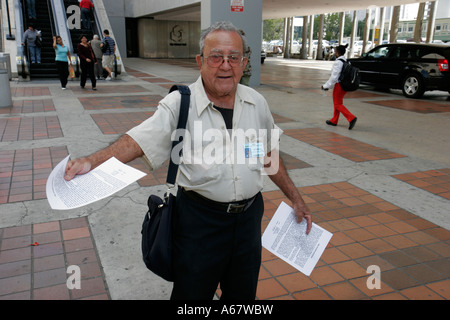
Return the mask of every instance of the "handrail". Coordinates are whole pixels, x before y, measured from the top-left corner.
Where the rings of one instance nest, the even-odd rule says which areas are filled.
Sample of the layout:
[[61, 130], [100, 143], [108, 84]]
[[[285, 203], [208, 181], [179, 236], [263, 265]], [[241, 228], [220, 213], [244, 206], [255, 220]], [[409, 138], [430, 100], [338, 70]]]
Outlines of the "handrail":
[[6, 36], [6, 40], [15, 40], [15, 36], [11, 34], [11, 25], [9, 9], [9, 5], [8, 0], [5, 0], [6, 4], [7, 17], [8, 27], [8, 34]]
[[52, 8], [54, 13], [56, 30], [57, 34], [63, 39], [65, 45], [67, 45], [71, 53], [72, 51], [73, 53], [73, 44], [71, 38], [69, 30], [68, 32], [67, 19], [67, 15], [66, 10], [64, 4], [64, 0], [56, 0], [52, 1], [53, 6]]
[[52, 37], [56, 35], [55, 28], [55, 22], [53, 13], [53, 9], [52, 4], [50, 0], [47, 0], [47, 7], [50, 20], [50, 25], [51, 29]]
[[95, 5], [94, 7], [93, 14], [94, 26], [95, 26], [92, 31], [99, 36], [100, 39], [103, 39], [103, 32], [102, 28], [100, 24], [100, 20], [98, 17], [97, 11]]
[[27, 45], [27, 43], [25, 43], [23, 38], [23, 34], [27, 28], [25, 24], [26, 21], [28, 25], [27, 13], [27, 9], [28, 10], [26, 1], [22, 0], [18, 1], [19, 5], [19, 9], [22, 9], [20, 13], [21, 13], [20, 28], [17, 28], [17, 24], [16, 26], [16, 30], [19, 30], [21, 36], [20, 37], [20, 43], [24, 43], [23, 47], [21, 44], [20, 50], [22, 51], [22, 56], [26, 56], [26, 60], [22, 58], [22, 77], [25, 78], [27, 77], [25, 67], [25, 61], [26, 63], [29, 71], [30, 69], [30, 62], [31, 64], [30, 54]]
[[[16, 42], [17, 56], [20, 56], [21, 69], [20, 73], [23, 79], [27, 78], [26, 62], [28, 62], [28, 58], [24, 49], [26, 49], [22, 45], [23, 40], [24, 24], [25, 22], [24, 15], [26, 7], [24, 7], [24, 3], [21, 1], [15, 1], [14, 4], [15, 19], [16, 31]], [[24, 60], [26, 56], [27, 60]], [[18, 72], [19, 74], [19, 69]]]

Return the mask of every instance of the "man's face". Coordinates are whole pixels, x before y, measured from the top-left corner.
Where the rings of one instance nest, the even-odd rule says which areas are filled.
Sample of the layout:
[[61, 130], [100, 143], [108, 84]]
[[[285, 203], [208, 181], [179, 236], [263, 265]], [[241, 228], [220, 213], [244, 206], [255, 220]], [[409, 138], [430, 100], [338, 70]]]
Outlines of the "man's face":
[[232, 55], [242, 57], [243, 55], [243, 46], [241, 38], [236, 32], [226, 31], [213, 31], [207, 35], [204, 41], [203, 58], [198, 54], [196, 60], [200, 70], [206, 93], [212, 98], [217, 98], [229, 95], [234, 95], [238, 84], [243, 74], [247, 59], [243, 59], [243, 61], [237, 65], [231, 65], [227, 59], [218, 66], [211, 66], [207, 60], [209, 55], [219, 55], [228, 56]]

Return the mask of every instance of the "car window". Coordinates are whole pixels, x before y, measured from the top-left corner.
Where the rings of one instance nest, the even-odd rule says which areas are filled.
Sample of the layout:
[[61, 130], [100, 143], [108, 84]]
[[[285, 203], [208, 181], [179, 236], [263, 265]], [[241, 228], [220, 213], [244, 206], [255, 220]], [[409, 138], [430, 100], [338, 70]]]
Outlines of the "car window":
[[441, 54], [434, 48], [419, 48], [421, 49], [417, 50], [417, 55], [419, 58], [428, 59], [445, 59], [445, 57]]
[[376, 48], [368, 53], [366, 57], [378, 59], [382, 58], [386, 58], [388, 56], [391, 49], [390, 47], [381, 46], [381, 47]]
[[389, 51], [389, 58], [394, 59], [403, 58], [405, 55], [405, 51], [403, 47], [391, 47]]

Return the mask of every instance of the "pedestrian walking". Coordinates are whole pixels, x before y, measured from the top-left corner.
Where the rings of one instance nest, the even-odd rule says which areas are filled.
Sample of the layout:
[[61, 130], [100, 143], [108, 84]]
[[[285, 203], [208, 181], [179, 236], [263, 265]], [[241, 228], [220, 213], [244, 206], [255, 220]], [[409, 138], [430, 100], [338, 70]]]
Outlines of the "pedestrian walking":
[[24, 32], [22, 46], [26, 45], [27, 51], [28, 49], [28, 54], [32, 64], [36, 63], [40, 64], [41, 62], [41, 32], [35, 29], [33, 24], [29, 24], [28, 29]]
[[92, 90], [96, 90], [96, 78], [94, 72], [94, 66], [97, 61], [94, 53], [92, 49], [90, 44], [89, 44], [85, 35], [80, 36], [80, 42], [77, 47], [78, 53], [80, 60], [81, 75], [80, 80], [80, 85], [84, 90], [88, 75], [90, 79], [92, 84]]
[[109, 30], [105, 29], [104, 32], [104, 38], [100, 46], [101, 46], [103, 53], [102, 63], [103, 67], [108, 73], [106, 80], [110, 81], [111, 80], [115, 78], [115, 72], [113, 72], [114, 60], [115, 59], [116, 45], [115, 41], [110, 36]]
[[93, 3], [89, 0], [81, 0], [79, 4], [81, 10], [81, 14], [82, 24], [84, 30], [91, 30], [91, 11], [94, 7]]
[[103, 53], [101, 49], [101, 40], [99, 40], [99, 36], [98, 35], [94, 35], [92, 40], [90, 41], [92, 49], [93, 49], [97, 62], [94, 66], [94, 72], [97, 79], [98, 80], [104, 79], [103, 74], [104, 70], [102, 64], [102, 59]]
[[339, 78], [342, 70], [343, 65], [343, 61], [346, 61], [345, 55], [348, 44], [346, 46], [340, 45], [336, 47], [334, 54], [336, 58], [335, 62], [333, 63], [332, 72], [330, 77], [326, 83], [322, 86], [322, 90], [328, 90], [334, 86], [333, 93], [333, 98], [334, 112], [333, 116], [330, 120], [326, 120], [326, 124], [333, 126], [337, 126], [340, 114], [342, 114], [348, 120], [349, 124], [349, 130], [353, 129], [357, 121], [357, 117], [352, 114], [343, 104], [343, 99], [346, 93], [342, 88], [339, 82]]
[[68, 81], [69, 71], [69, 64], [71, 64], [71, 58], [70, 51], [68, 47], [64, 45], [62, 38], [59, 36], [53, 36], [53, 47], [55, 50], [55, 61], [62, 89], [65, 90]]
[[29, 19], [33, 19], [33, 20], [37, 19], [36, 8], [36, 3], [35, 5], [36, 0], [26, 0], [27, 11], [28, 17]]

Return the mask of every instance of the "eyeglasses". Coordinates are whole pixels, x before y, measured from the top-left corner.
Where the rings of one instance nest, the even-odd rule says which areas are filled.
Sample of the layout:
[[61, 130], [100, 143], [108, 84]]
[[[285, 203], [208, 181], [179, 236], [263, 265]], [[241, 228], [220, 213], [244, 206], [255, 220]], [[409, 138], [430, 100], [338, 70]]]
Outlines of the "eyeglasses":
[[208, 61], [207, 62], [210, 67], [218, 67], [224, 63], [225, 59], [226, 59], [231, 66], [234, 67], [241, 65], [241, 64], [244, 59], [244, 57], [240, 55], [230, 55], [226, 56], [219, 54], [212, 54], [204, 58]]

